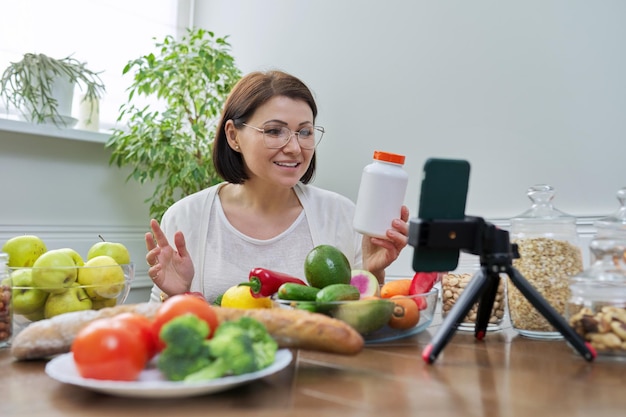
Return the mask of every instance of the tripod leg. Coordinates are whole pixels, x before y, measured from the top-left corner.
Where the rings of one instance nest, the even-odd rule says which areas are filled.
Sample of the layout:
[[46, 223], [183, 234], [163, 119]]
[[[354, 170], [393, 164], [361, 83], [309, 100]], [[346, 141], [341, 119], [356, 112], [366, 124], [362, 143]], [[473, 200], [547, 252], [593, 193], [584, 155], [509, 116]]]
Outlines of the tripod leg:
[[596, 353], [592, 346], [585, 342], [584, 340], [567, 322], [541, 295], [537, 290], [528, 283], [521, 273], [511, 266], [507, 266], [506, 271], [513, 283], [525, 297], [565, 338], [587, 361], [591, 361], [595, 358]]
[[484, 289], [483, 296], [480, 298], [478, 307], [475, 330], [475, 335], [477, 339], [482, 340], [486, 333], [497, 292], [500, 281], [499, 273], [487, 270], [487, 267], [481, 267], [483, 275], [487, 277]]
[[438, 355], [443, 349], [450, 339], [456, 330], [458, 325], [467, 314], [478, 299], [487, 284], [487, 277], [480, 269], [469, 282], [442, 323], [438, 331], [433, 338], [430, 344], [425, 347], [422, 353], [422, 359], [428, 363], [433, 363]]

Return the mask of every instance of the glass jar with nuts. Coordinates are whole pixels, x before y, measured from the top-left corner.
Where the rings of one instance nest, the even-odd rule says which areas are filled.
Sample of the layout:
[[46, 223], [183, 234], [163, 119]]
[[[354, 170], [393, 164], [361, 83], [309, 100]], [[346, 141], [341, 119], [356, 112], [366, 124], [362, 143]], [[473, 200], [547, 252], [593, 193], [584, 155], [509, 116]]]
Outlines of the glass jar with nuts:
[[[566, 214], [553, 207], [552, 203], [555, 193], [554, 188], [549, 185], [536, 185], [529, 188], [528, 195], [532, 202], [530, 209], [511, 220], [511, 242], [517, 244], [520, 258], [513, 260], [513, 265], [555, 310], [564, 317], [567, 303], [570, 297], [569, 278], [583, 271], [583, 261], [578, 236], [575, 217]], [[562, 335], [547, 321], [521, 293], [514, 285], [509, 285], [507, 293], [508, 308], [512, 326], [522, 336], [544, 339], [561, 339]]]
[[595, 260], [588, 269], [570, 279], [571, 298], [568, 303], [566, 313], [569, 324], [588, 342], [594, 347], [599, 357], [614, 358], [626, 360], [626, 241], [607, 237], [593, 239], [590, 245], [590, 249]]
[[[441, 278], [442, 294], [442, 317], [446, 318], [448, 314], [455, 304], [458, 298], [473, 277], [476, 272], [481, 268], [477, 262], [472, 268], [460, 268], [453, 272], [449, 273], [443, 274]], [[506, 276], [502, 276], [499, 285], [487, 328], [488, 331], [492, 331], [499, 330], [505, 314], [505, 292]], [[478, 312], [478, 303], [475, 303], [466, 316], [459, 325], [458, 330], [474, 331]]]

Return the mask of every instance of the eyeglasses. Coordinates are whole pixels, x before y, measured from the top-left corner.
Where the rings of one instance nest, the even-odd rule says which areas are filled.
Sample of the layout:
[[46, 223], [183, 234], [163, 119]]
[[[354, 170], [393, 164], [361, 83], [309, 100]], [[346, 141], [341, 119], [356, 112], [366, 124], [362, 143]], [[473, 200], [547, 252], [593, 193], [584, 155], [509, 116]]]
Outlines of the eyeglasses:
[[314, 149], [321, 140], [326, 130], [320, 126], [309, 126], [301, 128], [299, 131], [295, 132], [285, 126], [277, 125], [266, 125], [261, 128], [256, 127], [243, 123], [244, 126], [254, 129], [263, 134], [263, 138], [265, 146], [271, 149], [279, 149], [287, 145], [292, 136], [296, 135], [300, 147], [304, 149]]

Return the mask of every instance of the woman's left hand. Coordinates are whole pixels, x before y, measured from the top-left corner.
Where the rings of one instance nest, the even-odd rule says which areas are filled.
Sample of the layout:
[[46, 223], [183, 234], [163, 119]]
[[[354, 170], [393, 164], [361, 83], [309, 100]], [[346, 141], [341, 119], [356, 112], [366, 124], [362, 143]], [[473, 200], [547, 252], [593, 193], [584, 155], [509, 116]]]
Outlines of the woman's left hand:
[[399, 219], [394, 219], [391, 224], [392, 228], [386, 231], [387, 239], [363, 236], [363, 254], [364, 268], [368, 270], [378, 277], [379, 282], [384, 282], [385, 274], [385, 270], [391, 263], [397, 259], [401, 251], [408, 244], [408, 226], [409, 212], [408, 207], [402, 206]]

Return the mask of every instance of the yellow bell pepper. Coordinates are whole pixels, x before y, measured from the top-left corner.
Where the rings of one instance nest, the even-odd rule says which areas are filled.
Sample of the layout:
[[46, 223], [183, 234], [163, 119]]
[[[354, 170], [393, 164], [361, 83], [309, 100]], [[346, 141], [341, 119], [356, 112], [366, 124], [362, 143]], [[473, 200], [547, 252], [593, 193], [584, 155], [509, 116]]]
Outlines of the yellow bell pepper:
[[250, 287], [246, 286], [237, 286], [230, 287], [223, 295], [221, 301], [221, 307], [241, 308], [245, 309], [256, 308], [273, 308], [273, 303], [270, 297], [262, 297], [256, 298], [252, 296]]

